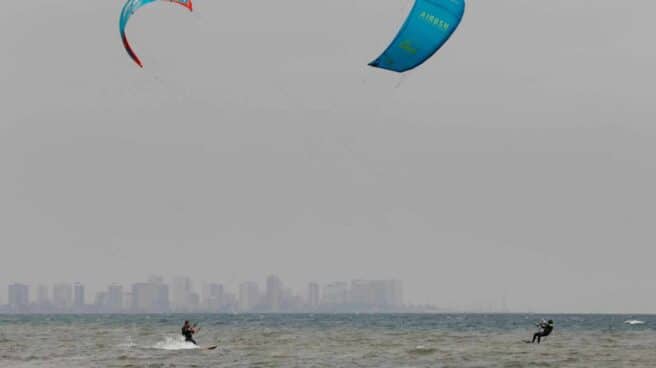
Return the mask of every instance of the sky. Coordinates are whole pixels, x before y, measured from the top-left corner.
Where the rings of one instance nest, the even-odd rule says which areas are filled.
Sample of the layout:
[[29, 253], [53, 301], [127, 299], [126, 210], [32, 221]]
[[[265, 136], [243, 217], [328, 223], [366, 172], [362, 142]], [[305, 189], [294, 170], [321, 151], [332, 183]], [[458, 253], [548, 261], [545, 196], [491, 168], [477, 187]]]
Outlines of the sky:
[[84, 281], [92, 293], [112, 282], [128, 284], [154, 275], [186, 275], [197, 281], [220, 281], [233, 288], [241, 281], [260, 281], [273, 272], [288, 285], [301, 291], [307, 282], [360, 279], [402, 279], [407, 301], [464, 310], [505, 303], [514, 311], [656, 313], [654, 274], [656, 202], [656, 106], [653, 101], [656, 55], [653, 45], [655, 1], [591, 0], [470, 0], [461, 26], [444, 48], [423, 66], [402, 76], [366, 66], [390, 43], [413, 3], [408, 0], [282, 0], [270, 2], [194, 0], [194, 13], [163, 2], [143, 8], [131, 19], [127, 35], [146, 68], [140, 70], [123, 51], [117, 28], [122, 1], [59, 2], [37, 0], [6, 3], [0, 13], [0, 245], [0, 285]]

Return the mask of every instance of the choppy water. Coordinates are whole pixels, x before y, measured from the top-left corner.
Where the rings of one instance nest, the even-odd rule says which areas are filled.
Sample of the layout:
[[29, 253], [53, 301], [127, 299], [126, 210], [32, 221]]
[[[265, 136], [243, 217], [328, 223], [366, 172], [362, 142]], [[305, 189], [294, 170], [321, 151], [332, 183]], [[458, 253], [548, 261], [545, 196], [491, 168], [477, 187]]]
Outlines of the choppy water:
[[[525, 315], [218, 315], [72, 316], [0, 316], [0, 367], [266, 367], [582, 367], [656, 367], [656, 316], [584, 315], [529, 316]], [[219, 344], [219, 349], [211, 351], [199, 350], [181, 340], [177, 333], [184, 318], [200, 323], [202, 330], [196, 337], [201, 345]], [[542, 317], [553, 318], [557, 324], [554, 333], [541, 346], [522, 343], [534, 332], [533, 323]], [[632, 324], [624, 322], [630, 320], [645, 322]]]

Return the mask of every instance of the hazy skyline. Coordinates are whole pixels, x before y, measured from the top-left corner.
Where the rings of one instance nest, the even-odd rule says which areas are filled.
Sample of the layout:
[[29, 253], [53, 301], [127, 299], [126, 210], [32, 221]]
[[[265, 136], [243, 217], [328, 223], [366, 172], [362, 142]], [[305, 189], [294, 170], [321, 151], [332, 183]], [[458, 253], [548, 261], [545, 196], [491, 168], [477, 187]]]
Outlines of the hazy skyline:
[[328, 313], [360, 312], [389, 313], [414, 312], [419, 313], [434, 312], [438, 309], [434, 306], [406, 304], [403, 298], [403, 283], [399, 280], [354, 280], [350, 282], [338, 281], [322, 285], [309, 281], [304, 290], [294, 290], [285, 285], [283, 280], [275, 275], [269, 275], [264, 284], [251, 281], [231, 285], [215, 282], [195, 284], [193, 280], [183, 276], [174, 277], [169, 283], [159, 276], [152, 276], [148, 280], [136, 281], [128, 285], [113, 283], [94, 295], [87, 294], [85, 283], [58, 283], [51, 286], [43, 285], [10, 284], [7, 291], [7, 305], [0, 303], [0, 313], [35, 313], [39, 314], [78, 313], [200, 313], [309, 313], [313, 312]]
[[274, 272], [297, 290], [308, 280], [404, 279], [406, 301], [456, 307], [506, 299], [511, 309], [580, 312], [656, 312], [656, 288], [653, 271], [656, 170], [656, 108], [653, 102], [656, 55], [652, 39], [656, 29], [651, 19], [656, 3], [647, 1], [557, 0], [546, 2], [511, 0], [469, 1], [462, 25], [442, 51], [420, 68], [401, 76], [365, 66], [388, 45], [412, 5], [408, 0], [233, 2], [194, 0], [194, 14], [163, 3], [145, 8], [132, 19], [127, 32], [146, 68], [138, 69], [121, 48], [117, 23], [122, 1], [64, 2], [38, 1], [5, 3], [0, 14], [0, 102], [0, 247], [0, 287], [13, 282], [31, 283], [86, 280], [90, 294], [112, 282], [128, 283], [156, 273], [167, 277], [182, 274], [204, 281], [259, 280]]

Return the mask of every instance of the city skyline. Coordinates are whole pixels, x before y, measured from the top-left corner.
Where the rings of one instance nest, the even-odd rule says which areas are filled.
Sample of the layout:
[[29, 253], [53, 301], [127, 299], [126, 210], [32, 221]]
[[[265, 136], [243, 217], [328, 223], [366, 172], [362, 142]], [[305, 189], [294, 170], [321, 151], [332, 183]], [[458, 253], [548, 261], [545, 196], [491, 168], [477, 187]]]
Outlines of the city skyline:
[[[146, 282], [135, 282], [129, 286], [113, 283], [95, 294], [93, 301], [85, 295], [85, 286], [82, 282], [45, 284], [30, 285], [14, 283], [7, 286], [7, 303], [2, 310], [7, 313], [194, 313], [202, 312], [213, 313], [247, 313], [251, 312], [272, 313], [307, 312], [386, 312], [421, 311], [418, 307], [406, 305], [403, 299], [403, 283], [398, 280], [354, 280], [348, 282], [335, 282], [323, 285], [313, 281], [308, 282], [305, 290], [295, 291], [289, 287], [276, 275], [268, 275], [261, 290], [259, 284], [253, 281], [240, 282], [235, 288], [227, 288], [220, 282], [203, 282], [197, 287], [189, 277], [181, 276], [173, 277], [167, 284], [162, 276], [151, 276]], [[339, 297], [335, 297], [335, 285], [341, 285]], [[424, 310], [429, 310], [429, 306], [423, 306]]]

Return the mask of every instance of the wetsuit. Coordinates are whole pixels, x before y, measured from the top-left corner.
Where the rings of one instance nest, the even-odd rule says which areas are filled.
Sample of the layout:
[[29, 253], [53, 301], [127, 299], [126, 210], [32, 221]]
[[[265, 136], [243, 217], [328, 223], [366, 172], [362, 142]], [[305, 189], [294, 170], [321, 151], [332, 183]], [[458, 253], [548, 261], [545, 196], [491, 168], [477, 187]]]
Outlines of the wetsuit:
[[542, 330], [534, 334], [532, 342], [535, 343], [535, 342], [537, 338], [538, 345], [541, 341], [541, 338], [550, 335], [550, 334], [553, 330], [553, 324], [544, 323], [544, 322], [539, 324], [539, 327], [543, 329]]
[[196, 345], [198, 345], [196, 341], [193, 339], [193, 335], [194, 331], [193, 327], [186, 325], [184, 327], [183, 325], [181, 332], [184, 337], [186, 342], [191, 342]]

